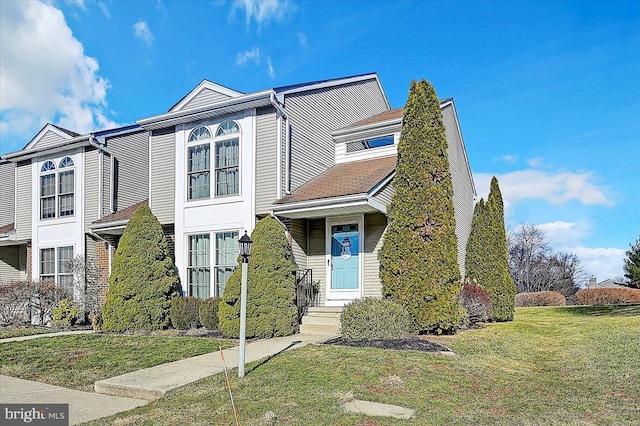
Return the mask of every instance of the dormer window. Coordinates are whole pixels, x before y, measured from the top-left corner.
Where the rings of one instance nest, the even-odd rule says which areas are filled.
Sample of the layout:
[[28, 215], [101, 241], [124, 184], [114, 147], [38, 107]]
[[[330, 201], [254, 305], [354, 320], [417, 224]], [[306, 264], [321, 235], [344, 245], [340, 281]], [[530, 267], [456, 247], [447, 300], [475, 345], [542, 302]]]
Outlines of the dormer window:
[[56, 167], [54, 162], [50, 160], [45, 161], [41, 167], [40, 182], [40, 215], [41, 219], [48, 219], [57, 217], [74, 216], [74, 188], [75, 184], [74, 171], [74, 160], [70, 157], [65, 157], [59, 162], [58, 171], [56, 174]]
[[[213, 140], [207, 127], [198, 127], [191, 132], [188, 139], [187, 158], [187, 197], [190, 200], [211, 198], [211, 175], [213, 171], [215, 191], [215, 197], [234, 195], [239, 194], [239, 142], [240, 126], [234, 121], [225, 121], [217, 127]], [[214, 143], [214, 162], [212, 171], [211, 160], [211, 143]], [[208, 139], [212, 139], [209, 143], [191, 144], [191, 142], [202, 142]]]
[[347, 151], [348, 153], [361, 151], [365, 150], [378, 148], [386, 146], [390, 146], [394, 144], [394, 135], [387, 135], [385, 136], [347, 143]]

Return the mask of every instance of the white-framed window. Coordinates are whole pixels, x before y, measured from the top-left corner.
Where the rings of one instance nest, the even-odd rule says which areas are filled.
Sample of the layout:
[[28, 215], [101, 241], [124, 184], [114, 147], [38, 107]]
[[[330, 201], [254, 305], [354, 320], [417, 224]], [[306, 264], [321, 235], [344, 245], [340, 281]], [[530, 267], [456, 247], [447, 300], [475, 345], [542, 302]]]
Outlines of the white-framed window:
[[[211, 185], [215, 186], [212, 196], [217, 197], [236, 195], [240, 194], [240, 158], [239, 154], [240, 136], [240, 128], [236, 121], [228, 120], [218, 126], [213, 137], [208, 128], [204, 126], [197, 127], [189, 134], [187, 152], [187, 200], [207, 199], [212, 197]], [[214, 157], [213, 170], [211, 164], [212, 144]], [[214, 180], [212, 184], [212, 175]]]
[[60, 161], [57, 169], [54, 162], [50, 160], [45, 161], [40, 170], [40, 219], [46, 219], [70, 216], [74, 216], [75, 196], [75, 176], [74, 163], [72, 158], [67, 156]]
[[53, 282], [64, 290], [69, 296], [73, 296], [73, 274], [68, 266], [68, 262], [72, 260], [74, 256], [74, 251], [73, 246], [64, 246], [55, 248], [44, 248], [40, 250], [40, 280]]
[[[187, 269], [188, 295], [201, 298], [222, 296], [226, 284], [237, 265], [239, 231], [217, 232], [188, 235], [187, 248], [188, 264]], [[215, 250], [211, 250], [211, 242], [213, 238]]]

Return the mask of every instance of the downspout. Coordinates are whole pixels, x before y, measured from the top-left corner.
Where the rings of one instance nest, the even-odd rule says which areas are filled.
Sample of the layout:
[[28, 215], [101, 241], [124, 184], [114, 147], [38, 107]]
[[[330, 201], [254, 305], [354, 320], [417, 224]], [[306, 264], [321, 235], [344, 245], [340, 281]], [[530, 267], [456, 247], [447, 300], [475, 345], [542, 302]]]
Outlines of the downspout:
[[[290, 154], [291, 150], [290, 127], [290, 123], [287, 112], [282, 104], [276, 99], [275, 92], [272, 92], [270, 96], [270, 101], [271, 103], [286, 121], [285, 149], [285, 186], [284, 190], [287, 195], [291, 194], [290, 193]], [[281, 128], [279, 125], [279, 129]]]

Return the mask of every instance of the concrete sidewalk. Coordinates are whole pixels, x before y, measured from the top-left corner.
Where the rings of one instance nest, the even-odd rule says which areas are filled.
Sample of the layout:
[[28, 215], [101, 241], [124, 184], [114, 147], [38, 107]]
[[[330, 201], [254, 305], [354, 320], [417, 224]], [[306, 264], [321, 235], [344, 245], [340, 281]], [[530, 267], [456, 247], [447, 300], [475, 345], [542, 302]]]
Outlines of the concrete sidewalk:
[[92, 334], [96, 332], [93, 330], [77, 330], [73, 331], [67, 331], [50, 333], [46, 333], [31, 335], [10, 338], [0, 339], [0, 344], [4, 343], [29, 340], [41, 338], [51, 337], [55, 337], [68, 335], [83, 334]]
[[[210, 353], [144, 369], [96, 382], [94, 386], [95, 391], [103, 394], [149, 400], [154, 400], [160, 398], [168, 392], [214, 374], [223, 372], [223, 366], [220, 351]], [[245, 357], [247, 363], [274, 356], [283, 351], [326, 340], [335, 336], [297, 334], [292, 336], [259, 340], [247, 344]], [[238, 347], [223, 350], [225, 363], [228, 370], [238, 366]]]
[[69, 404], [69, 410], [70, 424], [77, 424], [116, 414], [120, 412], [128, 411], [138, 406], [145, 405], [148, 401], [141, 399], [118, 397], [67, 389], [62, 387], [0, 375], [0, 403], [11, 404]]

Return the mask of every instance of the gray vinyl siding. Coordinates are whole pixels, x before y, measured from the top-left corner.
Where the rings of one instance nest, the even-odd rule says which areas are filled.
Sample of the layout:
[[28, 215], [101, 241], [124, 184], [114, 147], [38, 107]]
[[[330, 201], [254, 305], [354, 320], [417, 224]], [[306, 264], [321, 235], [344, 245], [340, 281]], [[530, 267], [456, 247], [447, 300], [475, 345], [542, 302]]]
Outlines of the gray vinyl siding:
[[110, 208], [111, 188], [111, 178], [112, 174], [111, 167], [111, 156], [105, 153], [104, 153], [102, 157], [102, 168], [103, 172], [101, 184], [102, 186], [102, 209], [100, 213], [102, 217], [109, 215], [111, 212]]
[[1, 162], [0, 165], [0, 227], [15, 222], [15, 163]]
[[31, 149], [43, 149], [57, 144], [61, 142], [67, 140], [64, 138], [50, 130], [48, 130], [38, 141]]
[[388, 183], [384, 188], [379, 191], [376, 195], [372, 197], [375, 200], [387, 206], [391, 203], [391, 198], [394, 192], [394, 188], [392, 184]]
[[471, 229], [471, 223], [473, 212], [474, 195], [473, 186], [467, 167], [467, 159], [464, 151], [463, 142], [460, 137], [459, 129], [454, 110], [453, 105], [449, 105], [442, 110], [448, 144], [447, 151], [452, 179], [453, 189], [454, 194], [453, 198], [456, 224], [456, 233], [458, 240], [458, 260], [460, 268], [461, 276], [465, 276], [465, 267], [466, 247]]
[[293, 94], [285, 96], [285, 106], [291, 122], [291, 191], [295, 190], [307, 181], [321, 173], [333, 165], [335, 160], [335, 148], [331, 132], [368, 117], [386, 111], [387, 107], [384, 97], [376, 80], [372, 79], [345, 85]]
[[99, 152], [94, 148], [85, 150], [85, 171], [84, 180], [85, 194], [84, 196], [85, 210], [84, 214], [85, 218], [84, 228], [86, 233], [89, 229], [89, 225], [93, 222], [99, 219], [99, 187], [100, 183], [99, 172]]
[[204, 106], [213, 104], [230, 99], [230, 97], [224, 94], [205, 88], [186, 104], [180, 110], [185, 110]]
[[291, 243], [294, 260], [299, 269], [307, 269], [307, 221], [303, 219], [293, 219], [291, 222]]
[[150, 207], [159, 220], [161, 224], [173, 224], [175, 220], [175, 137], [173, 128], [154, 131], [151, 136], [150, 170]]
[[308, 233], [307, 268], [312, 269], [313, 281], [320, 281], [319, 304], [323, 306], [326, 299], [326, 270], [325, 265], [326, 261], [325, 218], [319, 219], [308, 220]]
[[0, 247], [0, 283], [6, 283], [15, 280], [27, 280], [26, 267], [26, 245], [20, 245], [18, 246], [10, 246]]
[[277, 151], [278, 147], [277, 138], [277, 124], [276, 111], [272, 108], [257, 110], [256, 123], [256, 176], [255, 180], [256, 208], [256, 214], [267, 214], [270, 207], [277, 197]]
[[31, 239], [32, 215], [32, 169], [31, 160], [19, 163], [17, 164], [16, 186], [16, 217], [15, 226], [17, 239]]
[[[118, 211], [145, 200], [149, 197], [149, 134], [145, 129], [139, 132], [131, 133], [107, 139], [107, 147], [116, 160], [116, 183], [112, 189], [111, 159], [105, 155], [105, 174], [104, 178], [105, 192], [104, 205], [105, 214], [109, 214], [110, 188], [113, 193], [114, 199], [114, 210]], [[158, 146], [156, 151], [157, 161], [164, 165], [168, 160], [163, 157], [171, 156], [171, 169], [156, 170], [156, 177], [164, 181], [171, 175], [171, 190], [173, 194], [174, 144], [173, 131], [170, 135], [172, 145], [166, 150]], [[173, 195], [171, 201], [171, 217], [173, 217]], [[169, 192], [166, 186], [163, 190]]]
[[[98, 244], [99, 243], [90, 236], [86, 234], [85, 235], [85, 259], [92, 259], [97, 260], [97, 249], [96, 244]], [[103, 271], [103, 274], [108, 274], [108, 271]]]
[[365, 222], [364, 227], [365, 237], [364, 246], [364, 260], [363, 289], [364, 297], [374, 297], [378, 298], [382, 297], [382, 287], [379, 275], [379, 269], [378, 252], [382, 246], [383, 242], [383, 237], [387, 224], [386, 216], [378, 213], [365, 215]]

